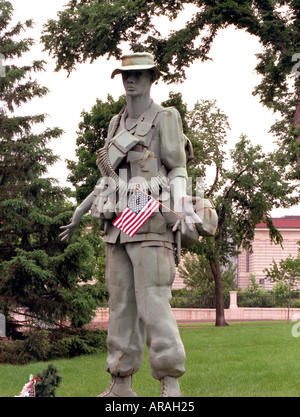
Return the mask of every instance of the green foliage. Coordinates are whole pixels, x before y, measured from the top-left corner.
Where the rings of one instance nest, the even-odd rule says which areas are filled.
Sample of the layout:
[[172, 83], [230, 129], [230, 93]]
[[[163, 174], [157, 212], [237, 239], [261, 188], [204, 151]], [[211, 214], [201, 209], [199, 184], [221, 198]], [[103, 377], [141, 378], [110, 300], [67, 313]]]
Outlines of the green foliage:
[[[222, 328], [217, 328], [212, 324], [188, 324], [186, 329], [181, 325], [180, 334], [187, 353], [186, 372], [180, 379], [180, 385], [184, 397], [215, 398], [225, 397], [240, 398], [249, 397], [250, 402], [255, 397], [299, 397], [299, 381], [300, 363], [296, 359], [299, 353], [299, 338], [292, 337], [291, 332], [295, 322], [288, 325], [284, 322], [249, 322], [231, 323], [230, 327]], [[105, 372], [106, 353], [93, 355], [86, 355], [71, 359], [51, 361], [57, 368], [62, 378], [62, 382], [56, 390], [56, 396], [64, 398], [94, 398], [101, 392], [107, 389], [110, 381], [110, 375]], [[12, 397], [19, 392], [30, 374], [37, 374], [44, 370], [46, 364], [42, 362], [23, 366], [9, 365], [1, 365], [0, 398]], [[140, 370], [133, 378], [133, 387], [139, 397], [149, 397], [149, 402], [160, 396], [160, 383], [151, 376], [147, 352], [145, 348], [144, 362]]]
[[[202, 289], [189, 289], [186, 288], [178, 290], [172, 290], [172, 298], [170, 303], [172, 308], [196, 308], [207, 309], [211, 308], [212, 309], [216, 308], [216, 300], [214, 290], [209, 293], [206, 292]], [[225, 291], [223, 294], [223, 300], [225, 308], [229, 308], [229, 292]]]
[[264, 270], [266, 274], [266, 278], [270, 280], [271, 282], [275, 282], [277, 291], [280, 295], [279, 301], [286, 299], [286, 294], [284, 294], [284, 289], [288, 288], [288, 322], [290, 317], [290, 307], [299, 307], [299, 300], [292, 300], [292, 289], [298, 288], [300, 279], [300, 249], [297, 257], [290, 256], [285, 259], [283, 259], [277, 264], [273, 259], [272, 267]]
[[[260, 146], [253, 146], [245, 134], [241, 136], [234, 149], [229, 150], [230, 164], [228, 164], [224, 148], [228, 126], [227, 118], [216, 108], [215, 103], [196, 103], [195, 109], [190, 116], [190, 126], [199, 126], [202, 133], [198, 141], [202, 143], [203, 161], [210, 160], [210, 164], [215, 166], [215, 179], [212, 185], [204, 184], [204, 195], [212, 199], [217, 209], [219, 220], [218, 230], [215, 238], [215, 242], [222, 257], [227, 256], [227, 258], [236, 254], [240, 246], [249, 247], [254, 236], [254, 229], [259, 222], [267, 223], [270, 233], [270, 238], [277, 243], [281, 243], [281, 237], [279, 233], [274, 227], [269, 213], [275, 207], [286, 207], [296, 203], [297, 197], [292, 196], [295, 189], [293, 184], [285, 180], [281, 170], [277, 163], [279, 156], [276, 152], [265, 154]], [[200, 176], [202, 170], [195, 166], [194, 175]], [[194, 136], [197, 138], [197, 131]], [[209, 112], [205, 111], [209, 108]]]
[[[287, 308], [289, 303], [289, 285], [285, 282], [279, 281], [273, 286], [272, 291], [267, 291], [262, 288], [256, 281], [255, 274], [250, 274], [250, 283], [245, 290], [238, 289], [238, 307], [270, 307]], [[295, 291], [292, 294], [291, 307], [298, 308], [300, 307], [300, 301], [299, 292]]]
[[96, 164], [97, 155], [96, 151], [103, 147], [108, 131], [109, 123], [113, 116], [119, 113], [126, 104], [126, 98], [122, 95], [116, 102], [109, 94], [106, 102], [97, 99], [96, 103], [92, 108], [90, 112], [81, 112], [82, 119], [79, 124], [79, 129], [78, 133], [76, 154], [78, 162], [67, 160], [67, 166], [70, 171], [68, 179], [76, 188], [76, 198], [78, 203], [82, 202], [93, 190], [99, 178], [100, 174]]
[[292, 288], [297, 288], [300, 280], [300, 250], [299, 255], [295, 257], [290, 256], [285, 259], [283, 259], [278, 263], [273, 260], [272, 267], [265, 269], [266, 277], [272, 282], [281, 283], [286, 284]]
[[[189, 165], [188, 170], [188, 175], [193, 178], [195, 185], [197, 185], [196, 178], [203, 180], [198, 183], [198, 189], [194, 188], [194, 194], [213, 199], [216, 194], [224, 186], [223, 175], [224, 169], [227, 157], [224, 148], [227, 144], [227, 135], [230, 128], [228, 118], [217, 106], [215, 100], [198, 100], [195, 104], [193, 109], [187, 113], [186, 117], [189, 129], [189, 137], [193, 145], [195, 156], [194, 162]], [[215, 176], [213, 184], [209, 185], [206, 179], [208, 167], [215, 167]]]
[[104, 352], [106, 349], [106, 332], [101, 330], [91, 330], [79, 329], [77, 330], [65, 328], [64, 330], [54, 329], [36, 331], [36, 330], [23, 333], [22, 339], [13, 341], [0, 341], [0, 363], [23, 364], [39, 361], [47, 361], [59, 358], [69, 358], [85, 354], [90, 354], [98, 352]]
[[[70, 245], [66, 248], [59, 238], [60, 226], [68, 223], [73, 211], [72, 204], [67, 200], [73, 195], [68, 188], [59, 187], [54, 179], [47, 178], [47, 168], [55, 163], [58, 159], [48, 147], [49, 141], [61, 136], [62, 130], [58, 128], [47, 128], [39, 134], [33, 132], [33, 127], [38, 124], [45, 124], [46, 114], [14, 117], [13, 110], [35, 97], [44, 96], [48, 90], [44, 87], [40, 87], [34, 79], [33, 73], [43, 70], [43, 62], [37, 61], [27, 66], [6, 65], [5, 70], [5, 77], [0, 77], [0, 100], [1, 104], [0, 117], [0, 258], [0, 312], [6, 317], [8, 337], [21, 337], [15, 331], [19, 324], [15, 315], [22, 310], [28, 322], [26, 324], [38, 329], [45, 324], [55, 326], [68, 319], [74, 327], [79, 327], [90, 322], [103, 294], [103, 264], [104, 250], [102, 241], [93, 229], [82, 234], [85, 223], [79, 228]], [[11, 26], [12, 6], [10, 2], [0, 2], [0, 50], [6, 60], [22, 56], [34, 44], [31, 39], [20, 40], [21, 31], [33, 25], [31, 21]], [[95, 276], [97, 280], [95, 285], [89, 283]], [[19, 340], [17, 344], [23, 350]]]
[[[282, 153], [281, 162], [292, 168], [288, 174], [299, 179], [299, 172], [295, 169], [297, 155], [299, 155], [299, 124], [296, 108], [299, 103], [300, 80], [292, 72], [294, 67], [292, 59], [300, 49], [300, 23], [299, 6], [298, 1], [291, 0], [259, 1], [248, 0], [240, 1], [233, 0], [217, 1], [207, 0], [200, 2], [196, 0], [183, 1], [177, 0], [171, 1], [117, 0], [112, 2], [103, 0], [72, 0], [58, 16], [57, 20], [52, 19], [47, 22], [42, 39], [46, 49], [52, 53], [57, 60], [57, 70], [63, 68], [70, 72], [75, 68], [77, 62], [92, 61], [98, 57], [107, 55], [119, 58], [121, 54], [120, 45], [124, 42], [128, 42], [133, 51], [147, 50], [153, 53], [162, 70], [169, 74], [164, 78], [169, 82], [185, 79], [185, 69], [198, 58], [204, 61], [210, 59], [209, 54], [216, 35], [224, 28], [234, 25], [237, 29], [245, 31], [259, 40], [261, 45], [261, 51], [257, 56], [258, 62], [255, 70], [261, 77], [261, 81], [254, 91], [264, 105], [278, 112], [282, 118], [286, 118], [289, 127], [279, 134], [279, 144]], [[159, 25], [154, 28], [153, 19], [159, 16], [166, 16], [171, 20], [177, 17], [186, 4], [194, 5], [196, 11], [183, 28], [171, 31], [165, 38], [160, 32]], [[296, 137], [298, 144], [294, 143]]]
[[200, 289], [207, 294], [212, 295], [214, 291], [214, 279], [211, 270], [209, 262], [206, 257], [201, 254], [188, 254], [184, 257], [183, 264], [178, 266], [178, 270], [179, 276], [183, 279], [185, 286], [189, 288]]
[[276, 305], [281, 306], [287, 306], [288, 302], [289, 292], [289, 287], [288, 283], [279, 281], [273, 286], [272, 290], [272, 294], [273, 292], [276, 301]]
[[274, 307], [275, 301], [272, 293], [264, 290], [256, 281], [256, 277], [255, 274], [250, 274], [250, 283], [245, 290], [238, 289], [238, 307]]
[[[200, 253], [188, 253], [184, 258], [183, 264], [178, 266], [178, 271], [180, 276], [183, 280], [186, 287], [185, 289], [173, 291], [173, 297], [171, 301], [172, 307], [183, 308], [216, 308], [215, 285], [214, 276], [212, 272], [209, 260], [206, 256]], [[235, 283], [235, 269], [230, 261], [226, 267], [222, 269], [221, 276], [223, 291], [222, 295], [224, 304], [228, 307], [229, 303], [229, 291], [233, 290]]]
[[[76, 63], [108, 54], [118, 58], [120, 54], [119, 45], [124, 41], [129, 42], [134, 50], [149, 49], [154, 53], [165, 71], [174, 65], [177, 79], [184, 76], [184, 69], [194, 60], [200, 58], [204, 60], [209, 59], [208, 54], [218, 30], [230, 25], [234, 25], [258, 37], [266, 48], [272, 46], [275, 50], [284, 51], [290, 47], [294, 52], [297, 41], [293, 35], [298, 26], [299, 15], [297, 5], [293, 0], [284, 2], [289, 9], [285, 15], [280, 9], [282, 1], [267, 2], [226, 0], [221, 2], [208, 0], [200, 3], [194, 0], [186, 1], [153, 1], [136, 0], [128, 2], [124, 0], [117, 0], [112, 2], [89, 0], [71, 0], [63, 12], [58, 13], [58, 20], [49, 20], [45, 26], [45, 31], [42, 39], [47, 49], [51, 51], [57, 59], [57, 69], [64, 68], [72, 72]], [[155, 16], [165, 15], [171, 20], [177, 17], [185, 4], [193, 4], [199, 9], [186, 24], [184, 28], [172, 32], [164, 39], [160, 33], [158, 27], [154, 28], [152, 20]], [[79, 28], [84, 32], [82, 37], [75, 36]], [[194, 42], [199, 35], [202, 35], [196, 46]], [[287, 64], [282, 57], [282, 64]]]
[[186, 119], [187, 117], [188, 112], [187, 105], [183, 102], [181, 93], [177, 93], [171, 92], [169, 94], [169, 99], [160, 104], [164, 107], [175, 107], [178, 111], [181, 117], [183, 128], [183, 132], [188, 136], [191, 132]]
[[[210, 297], [214, 297], [215, 289], [214, 277], [211, 270], [210, 263], [206, 256], [200, 253], [195, 253], [191, 254], [187, 254], [184, 258], [183, 265], [179, 265], [178, 268], [179, 276], [183, 279], [184, 283], [187, 288], [197, 290], [205, 296]], [[235, 287], [236, 271], [236, 267], [233, 267], [232, 262], [230, 262], [221, 270], [221, 277], [223, 285], [223, 292], [226, 297], [228, 297], [229, 293]]]
[[[217, 107], [215, 101], [198, 101], [191, 112], [187, 113], [187, 119], [196, 152], [195, 162], [190, 168], [190, 174], [193, 178], [205, 176], [201, 184], [202, 190], [195, 189], [194, 193], [212, 199], [218, 215], [218, 225], [216, 235], [212, 238], [203, 238], [200, 245], [196, 245], [192, 250], [198, 254], [202, 254], [208, 259], [215, 282], [217, 307], [218, 314], [222, 317], [223, 305], [223, 285], [221, 272], [232, 259], [238, 256], [241, 247], [250, 249], [256, 225], [261, 222], [266, 223], [268, 228], [271, 241], [277, 244], [282, 243], [282, 237], [279, 231], [274, 227], [270, 213], [274, 207], [288, 207], [298, 202], [298, 197], [293, 195], [297, 186], [285, 178], [284, 168], [279, 161], [281, 152], [264, 153], [261, 146], [253, 146], [245, 135], [241, 135], [234, 148], [225, 153], [226, 138], [229, 126], [227, 117]], [[206, 184], [204, 167], [209, 165], [215, 168], [215, 177], [212, 184]], [[225, 320], [223, 315], [221, 323]]]
[[[52, 19], [47, 22], [42, 39], [47, 49], [52, 52], [57, 59], [57, 66], [56, 70], [63, 68], [70, 72], [74, 69], [77, 62], [84, 62], [89, 59], [92, 63], [97, 58], [104, 55], [120, 57], [121, 55], [120, 42], [127, 41], [135, 44], [141, 33], [145, 34], [158, 35], [158, 31], [151, 22], [151, 17], [155, 14], [161, 13], [174, 16], [181, 10], [180, 2], [176, 1], [169, 2], [172, 7], [171, 13], [161, 4], [159, 8], [156, 7], [156, 1], [131, 1], [123, 0], [114, 2], [103, 0], [87, 0], [81, 1], [73, 0], [68, 3], [66, 10], [58, 13], [59, 20], [56, 21]], [[80, 37], [78, 30], [79, 26], [81, 28]]]
[[[249, 249], [253, 240], [255, 227], [260, 222], [265, 222], [269, 228], [271, 240], [275, 243], [281, 243], [282, 237], [273, 224], [270, 213], [273, 208], [281, 206], [288, 207], [298, 200], [293, 194], [296, 188], [284, 179], [283, 169], [279, 162], [280, 156], [276, 152], [265, 155], [261, 146], [253, 146], [247, 138], [243, 135], [228, 155], [225, 151], [227, 133], [230, 128], [227, 117], [216, 105], [216, 101], [201, 100], [196, 103], [193, 110], [189, 112], [180, 94], [170, 93], [170, 98], [161, 104], [165, 106], [175, 106], [182, 116], [184, 130], [188, 135], [193, 143], [195, 154], [195, 160], [189, 167], [189, 175], [193, 178], [194, 184], [193, 194], [203, 195], [211, 199], [215, 204], [219, 220], [217, 232], [215, 238], [203, 238], [201, 245], [197, 245], [193, 250], [197, 255], [203, 255], [206, 259], [208, 271], [210, 267], [214, 282], [209, 284], [218, 288], [219, 299], [223, 301], [222, 272], [227, 270], [232, 258], [238, 255], [241, 246]], [[116, 103], [110, 97], [107, 103], [98, 101], [90, 113], [84, 115], [85, 122], [80, 123], [82, 134], [79, 138], [81, 152], [94, 158], [95, 150], [101, 146], [100, 141], [96, 148], [94, 142], [87, 139], [97, 137], [103, 139], [105, 135], [101, 130], [98, 120], [98, 116], [107, 115], [111, 118], [123, 103], [123, 97]], [[87, 174], [91, 165], [89, 160], [82, 159], [80, 163], [72, 168], [74, 173], [78, 166], [78, 171]], [[82, 189], [84, 194], [92, 192], [91, 184], [87, 185], [88, 176], [83, 181], [73, 182], [78, 185], [78, 192]], [[212, 185], [205, 182], [206, 170], [208, 166], [215, 167], [215, 177]], [[196, 178], [203, 178], [202, 189], [195, 189]]]

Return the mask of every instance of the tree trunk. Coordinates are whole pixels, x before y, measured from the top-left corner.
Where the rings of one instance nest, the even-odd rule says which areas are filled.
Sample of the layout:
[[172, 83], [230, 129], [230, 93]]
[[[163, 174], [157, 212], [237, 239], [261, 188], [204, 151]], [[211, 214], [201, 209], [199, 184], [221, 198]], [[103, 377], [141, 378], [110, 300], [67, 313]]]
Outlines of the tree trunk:
[[291, 301], [291, 280], [289, 280], [289, 291], [288, 306], [287, 322], [287, 324], [289, 324], [290, 318]]
[[215, 283], [215, 288], [216, 310], [216, 321], [215, 325], [218, 326], [228, 326], [225, 319], [224, 305], [223, 294], [223, 290], [221, 274], [220, 266], [218, 260], [217, 260], [210, 258], [210, 264], [211, 270], [213, 274]]
[[[298, 104], [297, 104], [295, 113], [294, 118], [294, 129], [300, 132], [300, 95], [298, 97]], [[297, 155], [297, 164], [299, 171], [300, 169], [300, 155]], [[300, 143], [300, 133], [299, 134], [295, 136], [295, 141], [298, 143]]]

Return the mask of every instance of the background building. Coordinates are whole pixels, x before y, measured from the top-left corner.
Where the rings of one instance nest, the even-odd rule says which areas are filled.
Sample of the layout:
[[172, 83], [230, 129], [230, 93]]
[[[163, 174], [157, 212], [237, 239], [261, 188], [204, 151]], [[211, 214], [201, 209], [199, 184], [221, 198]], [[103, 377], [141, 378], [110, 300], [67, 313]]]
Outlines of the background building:
[[[281, 233], [283, 237], [283, 246], [271, 244], [267, 227], [264, 223], [258, 224], [255, 231], [255, 237], [252, 246], [252, 252], [248, 251], [244, 251], [233, 261], [237, 262], [237, 288], [245, 289], [250, 283], [250, 274], [255, 274], [257, 282], [266, 290], [271, 290], [273, 285], [270, 281], [266, 280], [263, 270], [271, 266], [274, 259], [277, 262], [290, 256], [297, 256], [299, 247], [298, 242], [300, 242], [300, 216], [286, 216], [281, 218], [273, 218], [274, 225]], [[177, 289], [184, 288], [184, 284], [177, 271], [175, 280], [173, 285], [173, 289]]]
[[286, 216], [281, 218], [273, 218], [273, 222], [275, 226], [281, 233], [283, 237], [283, 246], [271, 244], [268, 230], [265, 224], [263, 223], [258, 224], [255, 231], [255, 238], [252, 245], [253, 250], [252, 252], [244, 251], [238, 256], [238, 264], [237, 287], [244, 289], [250, 284], [249, 274], [256, 274], [256, 280], [265, 290], [271, 290], [273, 284], [269, 281], [265, 279], [264, 269], [271, 266], [274, 259], [277, 262], [290, 256], [297, 256], [299, 247], [296, 243], [300, 241], [300, 216]]

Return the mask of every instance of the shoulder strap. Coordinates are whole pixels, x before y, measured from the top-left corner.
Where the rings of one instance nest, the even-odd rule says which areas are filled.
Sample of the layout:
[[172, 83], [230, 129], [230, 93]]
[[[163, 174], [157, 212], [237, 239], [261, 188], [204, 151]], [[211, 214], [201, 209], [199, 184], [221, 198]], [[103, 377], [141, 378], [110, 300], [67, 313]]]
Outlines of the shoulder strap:
[[165, 109], [160, 105], [153, 102], [152, 103], [149, 109], [149, 110], [145, 116], [144, 121], [145, 122], [153, 124], [154, 121], [158, 113]]
[[113, 128], [112, 132], [111, 139], [115, 136], [120, 125], [121, 119], [125, 111], [126, 107], [124, 107], [119, 113], [116, 118], [113, 126], [111, 127]]
[[152, 139], [153, 131], [151, 131], [158, 113], [162, 111], [163, 107], [153, 102], [152, 103], [148, 111], [145, 116], [138, 124], [136, 128], [136, 130], [134, 134], [142, 143], [145, 147], [149, 147]]

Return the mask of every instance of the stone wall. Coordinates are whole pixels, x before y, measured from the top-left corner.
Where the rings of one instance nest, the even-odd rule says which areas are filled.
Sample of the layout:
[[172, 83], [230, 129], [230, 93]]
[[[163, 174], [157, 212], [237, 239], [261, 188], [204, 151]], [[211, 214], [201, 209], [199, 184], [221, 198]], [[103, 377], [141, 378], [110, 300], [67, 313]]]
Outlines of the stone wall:
[[[241, 308], [237, 306], [237, 292], [233, 290], [230, 294], [230, 305], [229, 309], [225, 309], [225, 318], [227, 322], [234, 321], [286, 321], [288, 316], [288, 308], [253, 308], [243, 307]], [[180, 308], [173, 308], [172, 311], [177, 323], [192, 323], [211, 322], [215, 322], [216, 316], [215, 309]], [[107, 328], [107, 324], [109, 316], [109, 312], [108, 309], [99, 309], [93, 323], [93, 327], [98, 327]], [[292, 308], [290, 311], [290, 321], [300, 321], [300, 308]]]

